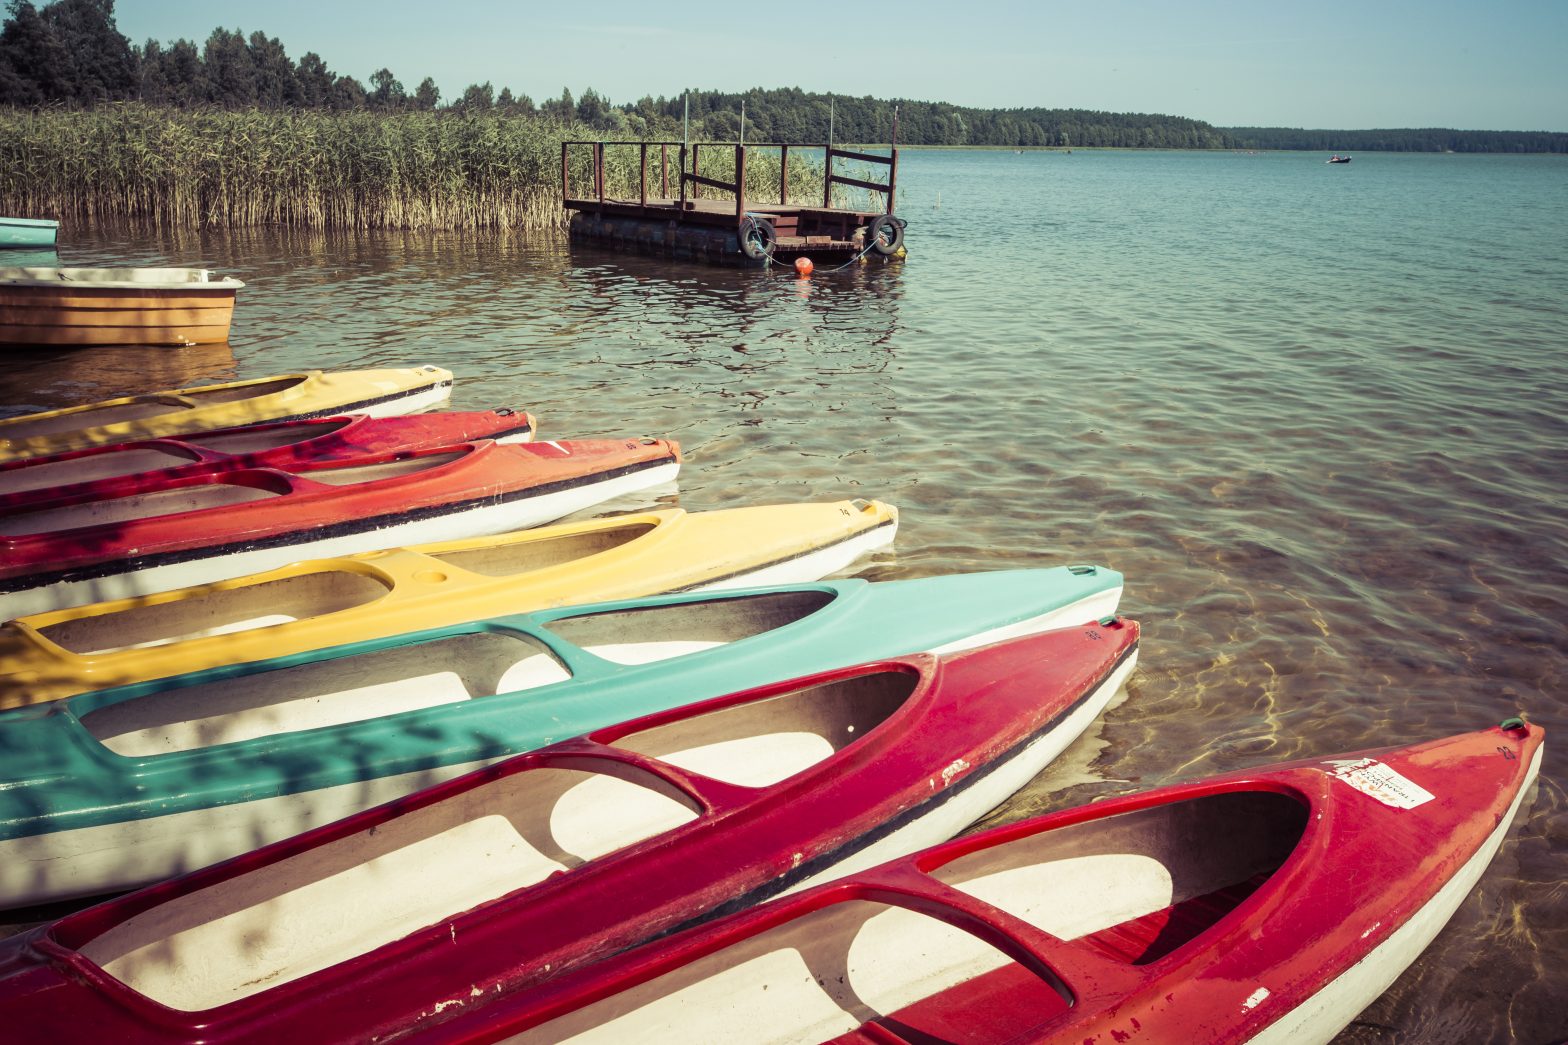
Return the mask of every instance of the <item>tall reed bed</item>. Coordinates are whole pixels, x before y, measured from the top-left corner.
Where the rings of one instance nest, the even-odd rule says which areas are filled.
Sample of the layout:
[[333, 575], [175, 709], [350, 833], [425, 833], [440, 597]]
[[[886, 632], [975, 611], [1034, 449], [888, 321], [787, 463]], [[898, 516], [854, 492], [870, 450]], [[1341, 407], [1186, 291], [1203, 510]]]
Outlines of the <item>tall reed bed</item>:
[[[177, 110], [129, 103], [86, 110], [0, 110], [0, 212], [93, 224], [120, 223], [167, 228], [272, 226], [351, 229], [552, 228], [562, 223], [560, 153], [562, 140], [609, 140], [613, 137], [591, 128], [495, 114]], [[638, 196], [638, 149], [632, 145], [606, 148], [606, 192], [622, 199]], [[758, 202], [778, 199], [778, 154], [755, 150], [748, 157], [748, 196]], [[821, 165], [805, 156], [790, 156], [791, 199], [821, 198]], [[733, 176], [734, 150], [714, 145], [704, 150], [702, 174], [726, 180]], [[592, 184], [589, 149], [573, 149], [573, 193], [587, 195]], [[658, 191], [657, 149], [650, 149], [650, 194]]]

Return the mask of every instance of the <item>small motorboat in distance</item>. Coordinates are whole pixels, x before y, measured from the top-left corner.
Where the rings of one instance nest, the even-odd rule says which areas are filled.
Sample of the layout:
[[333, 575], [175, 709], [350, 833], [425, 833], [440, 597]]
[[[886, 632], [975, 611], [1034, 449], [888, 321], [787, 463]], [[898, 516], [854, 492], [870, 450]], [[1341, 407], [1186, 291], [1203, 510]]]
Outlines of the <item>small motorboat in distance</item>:
[[1352, 157], [1348, 155], [1342, 157], [1335, 153], [1330, 159], [1324, 162], [1331, 164], [1347, 164], [1352, 161]]
[[[56, 1042], [362, 1042], [405, 1039], [450, 1019], [504, 1005], [515, 992], [674, 929], [946, 839], [1006, 799], [1091, 725], [1134, 668], [1138, 630], [1132, 621], [1108, 621], [1024, 637], [962, 653], [891, 658], [769, 685], [625, 723], [515, 758], [201, 872], [101, 905], [0, 945], [0, 1021]], [[691, 1035], [683, 1042], [755, 1041], [767, 1025], [721, 1037]], [[625, 1030], [617, 1041], [643, 1041], [658, 1030], [652, 1023]]]
[[[7, 217], [0, 217], [0, 250], [15, 248], [30, 249], [52, 248], [56, 244], [59, 222], [51, 219], [38, 219]], [[4, 260], [7, 256], [0, 252], [0, 260]]]
[[245, 283], [201, 268], [115, 268], [111, 269], [0, 267], [0, 343], [22, 345], [84, 346], [107, 345], [184, 346], [227, 342], [237, 293]]
[[[15, 906], [127, 888], [215, 862], [494, 762], [631, 719], [801, 676], [920, 651], [945, 653], [1114, 614], [1123, 579], [1115, 571], [1083, 566], [942, 576], [872, 584], [856, 579], [574, 606], [485, 620], [122, 687], [0, 713], [0, 895]], [[947, 766], [951, 775], [967, 772], [963, 757]], [[756, 764], [769, 765], [771, 746], [763, 745]]]
[[428, 366], [336, 372], [308, 371], [125, 397], [86, 405], [0, 419], [0, 462], [50, 455], [77, 449], [143, 439], [152, 439], [268, 422], [322, 418], [358, 413], [376, 417], [410, 414], [433, 408], [451, 397], [453, 375], [448, 369]]
[[[1188, 1042], [1311, 1045], [1328, 1042], [1399, 976], [1440, 931], [1487, 868], [1539, 773], [1544, 731], [1514, 719], [1497, 728], [1417, 745], [1299, 761], [1111, 799], [976, 834], [644, 946], [487, 1004], [460, 998], [408, 1036], [421, 1042], [510, 1045], [703, 1042], [972, 1043]], [[42, 983], [87, 983], [87, 967], [62, 939], [59, 950], [37, 950], [33, 963], [53, 962]], [[81, 1011], [62, 990], [48, 1025], [72, 1026]], [[528, 939], [510, 936], [508, 955], [521, 968], [536, 968]], [[174, 939], [149, 930], [139, 943], [151, 977], [158, 946]], [[105, 952], [125, 963], [132, 952], [118, 941]], [[97, 983], [120, 984], [96, 968]]]
[[670, 591], [707, 592], [819, 580], [894, 542], [898, 520], [896, 508], [875, 500], [754, 506], [694, 513], [671, 509], [574, 522], [458, 541], [370, 552], [346, 558], [299, 562], [264, 573], [140, 598], [69, 608], [0, 624], [0, 710], [203, 669], [315, 650], [338, 644], [557, 606], [648, 596]]
[[165, 591], [275, 568], [300, 559], [503, 532], [546, 523], [613, 498], [673, 482], [680, 468], [679, 446], [663, 439], [634, 439], [505, 444], [489, 440], [371, 457], [301, 462], [286, 468], [249, 467], [210, 475], [168, 477], [158, 472], [89, 484], [88, 492], [50, 498], [26, 493], [0, 498], [0, 604], [13, 616]]
[[116, 481], [144, 482], [155, 477], [169, 478], [217, 474], [242, 468], [284, 468], [310, 461], [339, 461], [489, 439], [506, 443], [531, 441], [536, 420], [527, 413], [503, 407], [494, 411], [433, 413], [407, 417], [374, 418], [364, 415], [268, 423], [160, 439], [128, 442], [0, 463], [0, 502], [14, 508], [22, 496], [55, 497], [111, 489]]

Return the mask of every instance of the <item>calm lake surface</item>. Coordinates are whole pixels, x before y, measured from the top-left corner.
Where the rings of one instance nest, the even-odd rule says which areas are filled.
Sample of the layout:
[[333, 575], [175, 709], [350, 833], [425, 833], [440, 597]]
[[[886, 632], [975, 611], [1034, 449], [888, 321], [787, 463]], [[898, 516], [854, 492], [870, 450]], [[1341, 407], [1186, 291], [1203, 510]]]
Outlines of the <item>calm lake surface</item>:
[[0, 414], [190, 384], [300, 369], [442, 364], [458, 374], [452, 408], [529, 407], [547, 438], [650, 433], [680, 439], [689, 457], [674, 503], [695, 510], [799, 499], [882, 498], [903, 509], [898, 549], [864, 571], [875, 578], [1093, 561], [1126, 573], [1125, 612], [1145, 625], [1141, 666], [1124, 703], [991, 823], [1168, 782], [1293, 758], [1410, 742], [1488, 726], [1520, 711], [1550, 731], [1540, 786], [1480, 885], [1421, 959], [1339, 1039], [1343, 1042], [1550, 1042], [1568, 1035], [1568, 633], [1568, 158], [1358, 154], [1351, 165], [1327, 166], [1319, 154], [905, 152], [898, 210], [909, 219], [907, 262], [797, 280], [793, 274], [734, 272], [568, 247], [563, 239], [490, 234], [139, 234], [66, 230], [61, 264], [202, 264], [245, 279], [230, 346], [22, 355], [0, 380]]

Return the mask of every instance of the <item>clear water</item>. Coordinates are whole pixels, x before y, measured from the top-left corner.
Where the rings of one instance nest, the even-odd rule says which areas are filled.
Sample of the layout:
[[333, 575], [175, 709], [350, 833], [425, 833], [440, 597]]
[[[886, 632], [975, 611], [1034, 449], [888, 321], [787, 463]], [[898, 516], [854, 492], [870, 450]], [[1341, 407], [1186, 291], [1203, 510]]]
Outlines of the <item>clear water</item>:
[[281, 231], [153, 236], [64, 230], [62, 264], [203, 264], [246, 279], [229, 347], [17, 354], [0, 384], [0, 412], [11, 413], [212, 380], [301, 369], [437, 363], [458, 372], [453, 408], [526, 407], [539, 414], [543, 437], [668, 433], [690, 454], [676, 503], [695, 510], [786, 500], [878, 496], [904, 509], [898, 550], [866, 571], [877, 579], [1089, 560], [1126, 573], [1125, 611], [1146, 626], [1139, 676], [1096, 733], [992, 819], [1007, 819], [1167, 782], [1291, 758], [1402, 743], [1483, 727], [1521, 710], [1552, 732], [1539, 791], [1479, 887], [1423, 958], [1341, 1036], [1342, 1042], [1552, 1042], [1568, 1033], [1568, 696], [1564, 696], [1568, 610], [1568, 158], [1359, 154], [1352, 165], [1326, 166], [1318, 154], [1076, 152], [909, 152], [902, 157], [899, 209], [909, 220], [907, 262], [813, 277], [718, 270], [571, 248], [558, 239], [454, 234], [329, 236]]

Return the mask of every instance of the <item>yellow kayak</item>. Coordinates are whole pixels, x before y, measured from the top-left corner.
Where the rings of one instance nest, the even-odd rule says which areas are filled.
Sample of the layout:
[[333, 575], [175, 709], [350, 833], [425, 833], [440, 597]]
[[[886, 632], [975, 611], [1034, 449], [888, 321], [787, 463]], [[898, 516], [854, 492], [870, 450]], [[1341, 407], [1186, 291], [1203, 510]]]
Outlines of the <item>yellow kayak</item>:
[[750, 507], [697, 513], [671, 509], [538, 528], [506, 534], [297, 563], [264, 573], [158, 594], [35, 614], [0, 626], [0, 708], [12, 708], [133, 682], [478, 619], [563, 605], [640, 597], [670, 591], [716, 590], [817, 580], [893, 542], [898, 510], [881, 502], [860, 500]]
[[0, 420], [0, 462], [140, 439], [159, 438], [265, 422], [325, 417], [353, 413], [382, 417], [412, 413], [438, 405], [451, 395], [452, 373], [444, 368], [425, 366], [330, 373], [310, 371], [140, 395]]

